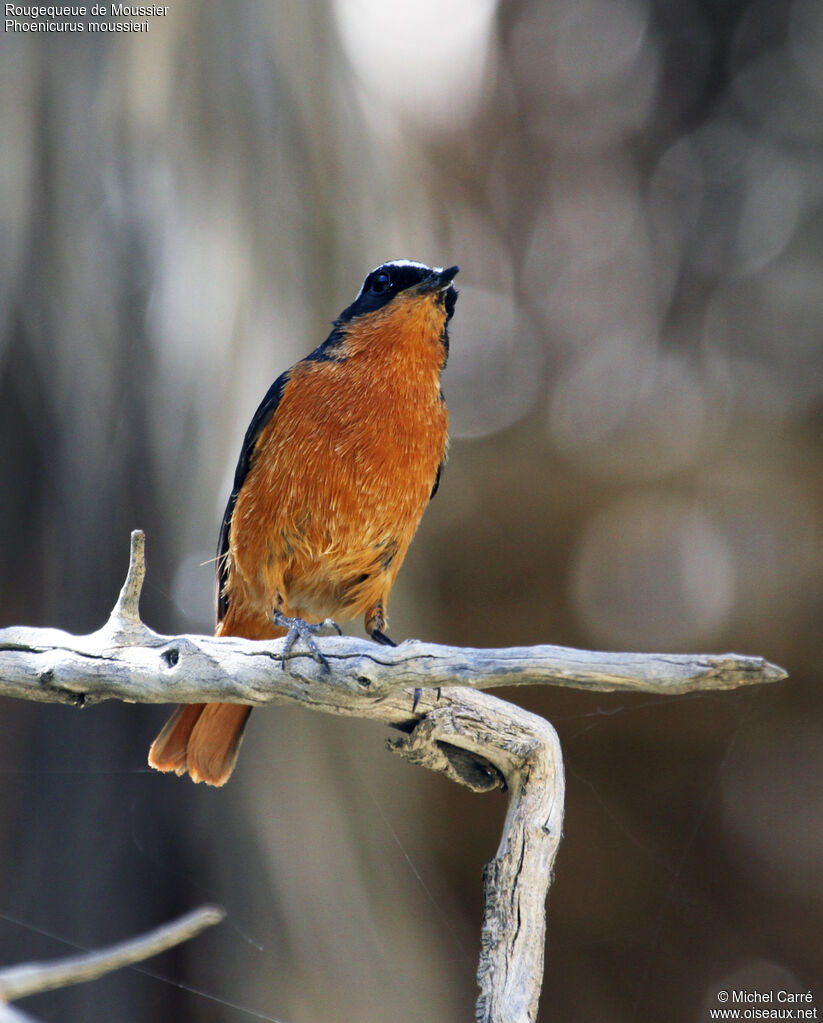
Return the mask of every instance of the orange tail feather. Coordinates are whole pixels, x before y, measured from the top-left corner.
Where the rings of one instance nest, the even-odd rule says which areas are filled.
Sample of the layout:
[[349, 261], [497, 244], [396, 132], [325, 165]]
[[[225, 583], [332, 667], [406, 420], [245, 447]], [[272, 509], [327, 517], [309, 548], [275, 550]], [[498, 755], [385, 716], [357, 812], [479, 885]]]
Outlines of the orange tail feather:
[[245, 704], [188, 704], [178, 707], [151, 746], [148, 761], [150, 766], [161, 771], [174, 771], [178, 776], [188, 772], [193, 781], [218, 786], [224, 785], [233, 771], [247, 721], [252, 709]]
[[[213, 703], [184, 705], [178, 706], [151, 746], [148, 758], [149, 765], [155, 769], [180, 775], [188, 773], [193, 781], [216, 786], [224, 785], [234, 769], [244, 732], [252, 707], [240, 704]], [[276, 626], [265, 616], [243, 616], [231, 605], [224, 619], [217, 625], [216, 636], [235, 635], [253, 639], [275, 638], [286, 634], [286, 630]]]
[[173, 771], [180, 776], [187, 771], [187, 746], [192, 731], [206, 704], [179, 705], [153, 743], [149, 751], [148, 760], [150, 766], [160, 771], [168, 772]]

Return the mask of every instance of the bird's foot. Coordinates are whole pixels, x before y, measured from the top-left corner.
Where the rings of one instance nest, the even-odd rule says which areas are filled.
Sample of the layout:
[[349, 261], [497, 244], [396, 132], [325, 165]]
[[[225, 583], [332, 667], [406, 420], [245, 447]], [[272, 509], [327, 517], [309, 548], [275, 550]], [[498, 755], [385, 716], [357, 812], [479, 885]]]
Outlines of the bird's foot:
[[313, 637], [326, 629], [334, 629], [338, 635], [342, 635], [341, 629], [333, 619], [327, 617], [322, 623], [309, 623], [298, 617], [289, 617], [277, 610], [273, 614], [272, 618], [275, 625], [287, 629], [287, 633], [281, 657], [281, 666], [285, 671], [285, 664], [287, 656], [291, 651], [298, 638], [302, 639], [308, 649], [310, 656], [322, 666], [327, 673], [331, 670], [328, 660], [320, 651]]
[[[412, 712], [415, 712], [422, 694], [422, 688], [414, 688]], [[441, 695], [441, 688], [439, 685], [436, 689], [436, 698], [439, 702]]]
[[[394, 647], [398, 645], [379, 627], [374, 627], [369, 632], [371, 639], [378, 644]], [[412, 712], [416, 711], [419, 702], [422, 695], [422, 688], [415, 688], [413, 694], [413, 701]], [[439, 700], [441, 695], [441, 688], [437, 687], [436, 691], [437, 695], [437, 700]]]
[[375, 642], [381, 645], [396, 647], [398, 645], [388, 635], [379, 628], [373, 628], [369, 634], [371, 639]]
[[[396, 647], [398, 645], [378, 626], [369, 630], [369, 636], [375, 642], [381, 645]], [[414, 688], [412, 712], [415, 712], [422, 694], [422, 688]], [[439, 701], [440, 695], [440, 686], [437, 689], [437, 698]]]

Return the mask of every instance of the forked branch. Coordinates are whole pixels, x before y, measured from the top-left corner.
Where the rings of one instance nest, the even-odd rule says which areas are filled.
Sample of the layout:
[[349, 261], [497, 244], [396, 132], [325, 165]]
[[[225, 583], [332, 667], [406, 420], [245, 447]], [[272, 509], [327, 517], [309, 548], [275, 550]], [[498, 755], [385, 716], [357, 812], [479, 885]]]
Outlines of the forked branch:
[[[107, 624], [96, 633], [79, 637], [54, 629], [15, 627], [0, 630], [0, 695], [83, 706], [111, 699], [143, 703], [198, 703], [216, 701], [260, 705], [294, 702], [318, 711], [378, 720], [406, 733], [388, 744], [393, 751], [418, 764], [443, 773], [477, 792], [503, 786], [509, 790], [509, 808], [499, 850], [486, 869], [477, 1018], [485, 1023], [526, 1023], [535, 1019], [542, 980], [546, 899], [562, 828], [564, 785], [562, 758], [556, 732], [544, 719], [478, 690], [525, 684], [558, 685], [597, 691], [626, 691], [667, 694], [734, 688], [784, 679], [787, 673], [762, 658], [741, 656], [602, 653], [550, 646], [491, 649], [454, 648], [407, 640], [395, 649], [348, 637], [331, 637], [318, 641], [331, 669], [327, 672], [297, 646], [288, 656], [287, 671], [280, 668], [283, 640], [252, 641], [234, 637], [166, 636], [155, 633], [140, 621], [138, 603], [145, 570], [142, 532], [133, 532], [129, 574]], [[425, 691], [416, 706], [411, 695], [416, 687]]]

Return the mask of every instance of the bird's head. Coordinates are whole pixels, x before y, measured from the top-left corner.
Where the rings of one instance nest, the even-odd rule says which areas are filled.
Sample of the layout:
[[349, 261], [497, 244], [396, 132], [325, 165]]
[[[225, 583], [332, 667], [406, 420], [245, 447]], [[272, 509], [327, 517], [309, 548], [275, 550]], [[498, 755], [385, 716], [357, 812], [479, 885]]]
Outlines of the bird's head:
[[408, 300], [420, 297], [441, 305], [445, 312], [447, 321], [453, 314], [458, 293], [452, 282], [459, 270], [458, 265], [446, 268], [433, 267], [412, 260], [391, 260], [380, 265], [369, 273], [353, 303], [342, 313], [337, 322], [341, 325], [361, 316], [383, 309], [400, 297]]

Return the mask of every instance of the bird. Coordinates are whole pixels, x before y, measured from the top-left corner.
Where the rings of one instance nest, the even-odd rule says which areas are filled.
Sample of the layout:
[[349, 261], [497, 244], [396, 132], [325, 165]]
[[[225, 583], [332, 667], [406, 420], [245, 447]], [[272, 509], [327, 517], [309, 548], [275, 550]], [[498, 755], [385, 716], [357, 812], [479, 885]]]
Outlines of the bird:
[[[368, 273], [354, 301], [336, 319], [326, 340], [274, 381], [254, 414], [244, 438], [219, 535], [216, 562], [216, 635], [263, 639], [286, 636], [281, 668], [286, 671], [286, 656], [299, 638], [308, 648], [307, 654], [329, 667], [313, 638], [319, 631], [363, 614], [366, 634], [377, 643], [395, 646], [387, 631], [387, 598], [429, 501], [437, 491], [448, 448], [448, 412], [440, 381], [449, 353], [448, 330], [458, 295], [452, 282], [460, 267], [438, 267], [403, 258], [384, 262]], [[240, 704], [215, 703], [179, 705], [148, 751], [150, 767], [222, 787], [232, 773], [252, 707]]]

